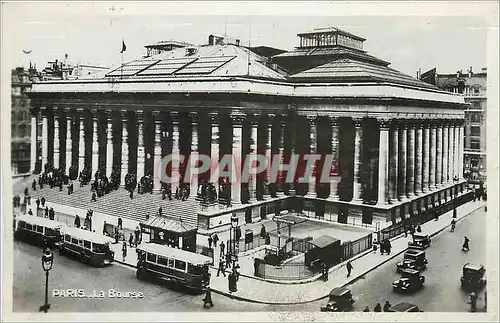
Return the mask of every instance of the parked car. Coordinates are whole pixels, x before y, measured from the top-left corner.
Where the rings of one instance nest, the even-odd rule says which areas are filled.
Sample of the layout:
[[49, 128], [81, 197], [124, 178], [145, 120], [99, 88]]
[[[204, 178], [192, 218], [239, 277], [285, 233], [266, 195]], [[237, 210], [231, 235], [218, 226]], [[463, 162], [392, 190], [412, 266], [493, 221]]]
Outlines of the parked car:
[[408, 242], [409, 247], [411, 247], [419, 249], [424, 249], [430, 246], [430, 242], [431, 240], [429, 236], [427, 235], [418, 234], [414, 234], [413, 237], [413, 241]]
[[420, 310], [419, 307], [413, 304], [405, 302], [402, 302], [392, 306], [388, 309], [388, 312], [423, 312], [423, 310]]
[[467, 263], [463, 267], [463, 273], [461, 279], [461, 284], [462, 288], [473, 291], [479, 290], [486, 285], [486, 279], [484, 279], [485, 269], [483, 265], [479, 265]]
[[407, 268], [421, 271], [427, 267], [428, 262], [424, 251], [413, 249], [409, 249], [405, 252], [403, 261], [396, 263], [397, 271], [399, 274], [402, 270]]
[[410, 269], [403, 269], [401, 272], [403, 277], [393, 282], [393, 290], [400, 292], [412, 292], [420, 290], [422, 288], [425, 281], [425, 277], [421, 275], [418, 270]]
[[354, 301], [350, 290], [346, 288], [342, 287], [338, 287], [331, 290], [326, 305], [322, 306], [321, 309], [322, 312], [328, 311], [333, 312], [343, 312], [352, 310]]

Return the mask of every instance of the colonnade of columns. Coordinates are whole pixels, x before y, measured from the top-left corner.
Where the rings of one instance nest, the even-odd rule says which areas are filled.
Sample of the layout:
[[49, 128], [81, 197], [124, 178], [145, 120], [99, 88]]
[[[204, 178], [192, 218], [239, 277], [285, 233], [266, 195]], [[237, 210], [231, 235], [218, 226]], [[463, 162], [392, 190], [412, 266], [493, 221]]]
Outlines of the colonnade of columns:
[[[111, 111], [105, 111], [104, 125], [93, 110], [91, 128], [84, 126], [84, 115], [82, 110], [62, 113], [45, 113], [42, 109], [42, 142], [41, 161], [43, 165], [52, 160], [55, 168], [64, 167], [66, 174], [74, 163], [80, 172], [87, 165], [94, 175], [98, 169], [101, 159], [105, 157], [105, 170], [107, 177], [115, 170], [119, 171], [122, 185], [127, 173], [135, 173], [138, 180], [145, 174], [147, 159], [153, 158], [153, 171], [154, 189], [161, 188], [160, 176], [156, 174], [162, 157], [162, 141], [170, 141], [170, 152], [172, 156], [171, 177], [180, 180], [183, 165], [179, 164], [177, 157], [181, 154], [181, 124], [178, 112], [153, 112], [151, 124], [145, 125], [144, 111], [135, 111], [137, 125], [134, 146], [137, 150], [135, 164], [129, 162], [131, 136], [130, 131], [129, 112], [121, 112], [121, 149], [114, 148], [113, 133], [114, 124]], [[377, 204], [382, 204], [403, 201], [453, 183], [454, 177], [463, 178], [463, 120], [424, 119], [426, 120], [378, 118], [379, 128]], [[218, 178], [216, 163], [221, 159], [221, 152], [230, 153], [242, 162], [247, 155], [251, 157], [248, 161], [254, 161], [259, 147], [266, 157], [284, 159], [285, 127], [289, 126], [285, 121], [285, 115], [269, 115], [234, 113], [227, 114], [230, 125], [223, 126], [231, 131], [224, 135], [233, 142], [227, 147], [220, 147], [222, 118], [220, 114], [215, 112], [208, 115], [211, 125], [200, 123], [199, 113], [189, 113], [191, 142], [188, 149], [193, 158], [198, 154], [202, 138], [199, 138], [200, 127], [208, 127], [209, 139], [208, 149], [212, 162], [209, 172], [212, 178]], [[354, 137], [352, 151], [352, 202], [363, 203], [363, 148], [364, 135], [363, 118], [353, 117]], [[329, 116], [327, 121], [331, 132], [327, 154], [332, 154], [336, 162], [342, 158], [341, 154], [338, 116]], [[250, 202], [269, 198], [269, 191], [262, 192], [262, 181], [269, 182], [271, 174], [269, 170], [263, 179], [251, 173], [248, 188]], [[308, 153], [319, 153], [318, 116], [306, 116], [309, 123], [309, 138]], [[231, 199], [233, 204], [241, 203], [241, 181], [232, 181], [231, 186]], [[340, 176], [335, 177], [328, 185], [330, 194], [327, 199], [338, 200]], [[306, 196], [316, 197], [317, 174], [312, 174], [307, 185]], [[99, 156], [98, 128], [103, 126], [105, 138], [101, 138], [106, 151], [105, 156]], [[199, 181], [195, 174], [190, 174], [190, 194], [196, 195]], [[276, 196], [284, 195], [284, 185], [276, 184]], [[145, 144], [148, 140], [152, 142], [152, 154], [145, 152]], [[121, 153], [121, 165], [115, 165], [114, 153]], [[151, 127], [152, 138], [144, 138], [146, 126]], [[66, 123], [65, 134], [58, 135], [62, 123]], [[54, 116], [54, 129], [49, 129], [49, 119]], [[37, 149], [32, 149], [32, 160], [37, 160]], [[32, 135], [32, 147], [36, 147], [36, 134]], [[285, 168], [280, 165], [278, 177], [283, 175]], [[65, 140], [64, 150], [60, 150], [60, 140]], [[165, 113], [169, 115], [170, 125], [166, 125]], [[38, 124], [35, 115], [31, 122]], [[91, 151], [84, 148], [91, 144]], [[233, 172], [243, 169], [237, 166]], [[173, 182], [173, 187], [177, 186], [180, 182]], [[265, 141], [259, 144], [258, 137]], [[49, 131], [53, 131], [53, 136], [49, 136]], [[78, 137], [70, 135], [76, 132]], [[54, 155], [49, 157], [49, 150]], [[78, 142], [72, 142], [76, 137]], [[338, 163], [333, 167], [338, 168]]]

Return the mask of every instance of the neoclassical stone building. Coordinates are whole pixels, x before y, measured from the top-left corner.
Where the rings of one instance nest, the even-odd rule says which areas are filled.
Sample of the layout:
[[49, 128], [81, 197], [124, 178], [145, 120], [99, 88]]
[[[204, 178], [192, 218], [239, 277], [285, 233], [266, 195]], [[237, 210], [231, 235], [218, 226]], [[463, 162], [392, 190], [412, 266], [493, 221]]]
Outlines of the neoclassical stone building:
[[[123, 181], [127, 173], [136, 174], [137, 178], [154, 173], [161, 158], [168, 154], [178, 155], [205, 154], [216, 160], [226, 154], [245, 156], [254, 154], [277, 155], [286, 163], [291, 153], [302, 154], [311, 153], [334, 154], [337, 161], [332, 171], [337, 175], [328, 185], [318, 183], [318, 172], [306, 183], [282, 183], [287, 172], [280, 172], [277, 182], [267, 182], [266, 173], [247, 183], [232, 183], [230, 188], [231, 208], [199, 209], [198, 214], [181, 215], [201, 228], [209, 229], [229, 223], [229, 217], [234, 211], [248, 223], [285, 208], [313, 216], [346, 223], [351, 216], [371, 224], [375, 218], [394, 222], [430, 209], [454, 197], [454, 186], [463, 187], [463, 148], [464, 100], [462, 96], [451, 94], [387, 67], [390, 63], [367, 54], [363, 49], [363, 38], [335, 28], [327, 28], [299, 34], [300, 44], [294, 51], [282, 51], [267, 47], [247, 48], [234, 41], [211, 35], [207, 45], [179, 47], [130, 62], [110, 72], [102, 79], [49, 81], [34, 84], [30, 94], [32, 99], [32, 125], [42, 122], [42, 151], [32, 150], [32, 158], [68, 172], [71, 166], [105, 171], [108, 176], [114, 171]], [[198, 183], [209, 179], [211, 170], [190, 181], [191, 195], [196, 194]], [[187, 164], [173, 164], [171, 172], [184, 175]], [[161, 187], [159, 178], [154, 176], [154, 189]]]

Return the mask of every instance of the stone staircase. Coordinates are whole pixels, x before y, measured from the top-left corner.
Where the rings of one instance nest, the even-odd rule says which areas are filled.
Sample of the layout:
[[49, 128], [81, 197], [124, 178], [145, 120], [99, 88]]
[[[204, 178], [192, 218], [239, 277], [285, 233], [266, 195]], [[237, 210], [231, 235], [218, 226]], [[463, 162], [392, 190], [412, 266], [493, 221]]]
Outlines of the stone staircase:
[[74, 207], [86, 210], [91, 209], [97, 212], [103, 213], [108, 215], [142, 222], [146, 220], [146, 214], [153, 216], [157, 216], [160, 205], [162, 208], [162, 215], [180, 218], [187, 224], [197, 227], [198, 223], [197, 214], [199, 203], [193, 199], [189, 199], [185, 201], [175, 200], [161, 199], [161, 194], [157, 193], [139, 195], [135, 193], [133, 199], [130, 199], [129, 194], [126, 190], [122, 189], [117, 190], [98, 198], [96, 202], [91, 202], [91, 196], [90, 185], [80, 187], [78, 182], [74, 182], [74, 193], [68, 196], [66, 185], [61, 192], [58, 188], [51, 188], [47, 186], [40, 190], [38, 187], [36, 191], [30, 191], [32, 198], [32, 207], [37, 199], [43, 197], [50, 202]]

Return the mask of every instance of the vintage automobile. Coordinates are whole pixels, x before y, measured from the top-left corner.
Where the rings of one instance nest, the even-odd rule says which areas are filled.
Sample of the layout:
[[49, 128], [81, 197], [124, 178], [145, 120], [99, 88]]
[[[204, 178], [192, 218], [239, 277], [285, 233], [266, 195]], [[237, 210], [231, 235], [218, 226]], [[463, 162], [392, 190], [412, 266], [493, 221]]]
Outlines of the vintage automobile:
[[401, 272], [403, 277], [393, 282], [393, 291], [408, 292], [417, 291], [422, 288], [425, 281], [425, 277], [420, 275], [420, 273], [418, 270], [410, 269], [403, 269]]
[[354, 301], [350, 290], [346, 288], [342, 287], [338, 287], [331, 290], [326, 305], [322, 306], [321, 309], [322, 312], [337, 312], [348, 311], [352, 310]]
[[423, 310], [420, 310], [419, 307], [413, 304], [405, 302], [402, 302], [392, 306], [388, 309], [388, 312], [423, 312]]
[[430, 242], [431, 240], [429, 236], [427, 235], [418, 234], [414, 234], [413, 237], [413, 241], [408, 242], [409, 247], [420, 249], [424, 249], [430, 246]]
[[483, 265], [479, 265], [467, 263], [463, 267], [463, 273], [461, 279], [461, 286], [465, 289], [473, 291], [477, 291], [486, 285], [486, 279], [484, 279], [485, 269]]
[[428, 262], [424, 251], [413, 249], [409, 249], [405, 252], [403, 261], [397, 263], [396, 265], [398, 274], [405, 268], [413, 269], [421, 271], [427, 267]]

